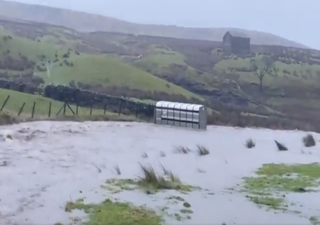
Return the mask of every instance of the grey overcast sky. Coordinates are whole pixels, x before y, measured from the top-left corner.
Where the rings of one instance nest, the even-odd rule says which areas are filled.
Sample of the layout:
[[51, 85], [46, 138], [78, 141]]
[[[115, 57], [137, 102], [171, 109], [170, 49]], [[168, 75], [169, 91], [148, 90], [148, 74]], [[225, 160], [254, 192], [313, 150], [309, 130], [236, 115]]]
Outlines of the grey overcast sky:
[[166, 24], [190, 27], [231, 27], [262, 31], [272, 33], [314, 48], [320, 49], [320, 0], [16, 0], [21, 2], [33, 4], [39, 4], [88, 12], [114, 17], [132, 22], [152, 24]]

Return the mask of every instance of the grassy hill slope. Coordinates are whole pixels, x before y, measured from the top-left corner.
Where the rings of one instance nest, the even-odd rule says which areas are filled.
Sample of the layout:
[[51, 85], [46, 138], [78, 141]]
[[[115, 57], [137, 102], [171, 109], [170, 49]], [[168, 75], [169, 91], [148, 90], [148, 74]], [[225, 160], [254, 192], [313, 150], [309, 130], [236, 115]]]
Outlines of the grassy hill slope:
[[[206, 99], [212, 108], [221, 115], [235, 111], [242, 114], [269, 117], [277, 116], [295, 118], [299, 117], [316, 118], [320, 109], [319, 99], [320, 95], [319, 87], [320, 83], [320, 51], [309, 49], [301, 49], [292, 47], [257, 45], [251, 45], [251, 54], [239, 56], [223, 54], [220, 42], [205, 41], [104, 32], [83, 33], [57, 26], [22, 21], [0, 20], [0, 75], [9, 79], [21, 80], [38, 84], [42, 86], [49, 83], [67, 84], [106, 93], [117, 95], [124, 95], [136, 100], [141, 99], [166, 100], [189, 102], [191, 98]], [[263, 93], [259, 89], [259, 80], [254, 74], [250, 64], [250, 60], [257, 60], [266, 56], [275, 61], [271, 76], [266, 76], [263, 81]], [[50, 73], [45, 69], [49, 65]]]
[[[140, 36], [128, 36], [105, 33], [91, 33], [91, 39], [96, 41], [103, 40], [111, 41], [118, 46], [122, 46], [123, 50], [118, 52], [118, 55], [124, 57], [126, 62], [138, 67], [198, 94], [216, 101], [212, 104], [221, 103], [242, 108], [242, 110], [251, 110], [268, 114], [281, 111], [296, 116], [306, 115], [315, 116], [320, 109], [320, 105], [317, 100], [320, 96], [318, 88], [320, 84], [320, 51], [316, 50], [277, 46], [263, 46], [253, 45], [251, 54], [239, 56], [224, 54], [219, 43], [211, 42]], [[259, 80], [251, 67], [251, 61], [260, 59], [266, 56], [274, 61], [274, 66], [271, 75], [267, 75], [263, 80], [263, 94], [259, 90]], [[127, 56], [133, 52], [141, 57]], [[104, 46], [102, 41], [100, 45]]]
[[[115, 89], [119, 91], [115, 94], [125, 94], [129, 91], [133, 97], [140, 97], [144, 92], [145, 98], [154, 93], [164, 93], [168, 95], [175, 95], [183, 96], [187, 98], [201, 98], [194, 94], [178, 86], [173, 84], [142, 70], [123, 63], [119, 58], [108, 55], [101, 55], [84, 53], [76, 51], [73, 47], [74, 41], [65, 40], [60, 46], [57, 42], [60, 40], [54, 36], [46, 35], [32, 39], [20, 36], [9, 30], [2, 27], [0, 30], [0, 61], [1, 65], [0, 70], [1, 76], [12, 79], [20, 79], [34, 77], [40, 77], [43, 81], [43, 85], [50, 83], [68, 85], [71, 83], [76, 86], [80, 85], [84, 86], [88, 85], [95, 86], [108, 92], [112, 93]], [[140, 92], [135, 96], [134, 91]]]
[[173, 26], [157, 25], [149, 25], [137, 24], [124, 21], [109, 17], [68, 10], [37, 5], [31, 5], [8, 1], [0, 1], [0, 16], [18, 19], [21, 19], [50, 24], [68, 27], [80, 31], [90, 32], [97, 31], [103, 31], [124, 33], [137, 34], [142, 34], [154, 36], [159, 36], [180, 38], [206, 40], [221, 41], [224, 34], [228, 31], [234, 31], [245, 35], [251, 38], [252, 43], [256, 44], [271, 45], [277, 45], [299, 47], [305, 47], [305, 46], [272, 34], [261, 32], [230, 28], [189, 28]]

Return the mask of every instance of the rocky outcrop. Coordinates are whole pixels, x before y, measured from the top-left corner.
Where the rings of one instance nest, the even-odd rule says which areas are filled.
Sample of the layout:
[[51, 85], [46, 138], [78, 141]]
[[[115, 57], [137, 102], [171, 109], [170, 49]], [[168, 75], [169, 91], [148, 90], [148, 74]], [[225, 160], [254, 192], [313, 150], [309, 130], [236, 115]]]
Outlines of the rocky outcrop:
[[144, 114], [145, 116], [152, 117], [154, 110], [154, 106], [149, 104], [145, 104], [132, 101], [122, 98], [103, 94], [86, 90], [75, 88], [68, 86], [64, 86], [60, 85], [56, 86], [52, 85], [47, 85], [44, 90], [44, 96], [56, 100], [64, 102], [71, 104], [77, 104], [78, 106], [87, 107], [99, 108], [103, 109], [105, 108], [109, 111], [114, 111], [123, 113], [128, 114]]

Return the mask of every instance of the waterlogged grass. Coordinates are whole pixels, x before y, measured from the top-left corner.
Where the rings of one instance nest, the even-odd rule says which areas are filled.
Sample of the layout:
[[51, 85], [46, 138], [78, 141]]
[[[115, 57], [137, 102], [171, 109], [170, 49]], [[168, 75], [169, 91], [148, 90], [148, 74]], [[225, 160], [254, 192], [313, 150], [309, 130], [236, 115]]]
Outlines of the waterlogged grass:
[[146, 166], [140, 165], [142, 174], [136, 179], [112, 179], [107, 181], [102, 187], [114, 193], [117, 193], [124, 190], [131, 190], [140, 189], [144, 190], [148, 194], [153, 194], [159, 191], [164, 190], [177, 190], [183, 192], [189, 192], [199, 188], [191, 186], [192, 185], [185, 184], [180, 180], [178, 176], [175, 175], [170, 171], [165, 168], [161, 165], [162, 170], [165, 175], [160, 175], [156, 172], [152, 166]]
[[[75, 209], [82, 210], [88, 214], [89, 220], [85, 225], [104, 224], [128, 224], [132, 225], [139, 224], [159, 224], [164, 221], [162, 218], [170, 218], [179, 221], [190, 220], [193, 213], [191, 208], [191, 204], [182, 197], [178, 195], [171, 195], [166, 198], [167, 202], [165, 207], [161, 207], [158, 214], [151, 210], [139, 207], [135, 207], [127, 203], [112, 202], [111, 200], [107, 200], [100, 204], [85, 204], [81, 199], [75, 202], [69, 202], [66, 204], [65, 211], [70, 212]], [[143, 190], [147, 194], [154, 194], [160, 191], [175, 190], [181, 193], [186, 193], [195, 190], [201, 190], [201, 188], [182, 183], [178, 176], [174, 175], [171, 171], [167, 169], [160, 163], [162, 173], [157, 173], [152, 166], [145, 166], [140, 164], [141, 170], [141, 174], [135, 179], [111, 179], [107, 181], [105, 185], [101, 187], [108, 190], [114, 194], [123, 191]], [[175, 205], [175, 208], [170, 208], [169, 205]]]
[[244, 190], [247, 194], [248, 199], [260, 206], [265, 206], [270, 209], [285, 210], [288, 206], [290, 204], [286, 198], [286, 194], [291, 192], [300, 193], [315, 191], [319, 191], [320, 168], [320, 164], [312, 163], [314, 164], [295, 164], [291, 165], [281, 164], [265, 164], [255, 172], [257, 176], [244, 178]]
[[260, 205], [266, 206], [273, 209], [284, 209], [284, 203], [282, 198], [277, 198], [269, 196], [253, 196], [249, 195], [248, 198], [249, 199], [254, 203], [260, 206], [262, 206]]
[[100, 204], [86, 204], [81, 200], [74, 202], [68, 202], [65, 207], [65, 212], [70, 212], [75, 209], [83, 211], [88, 214], [88, 221], [83, 224], [87, 225], [105, 225], [109, 224], [134, 225], [160, 225], [162, 221], [161, 217], [151, 210], [143, 207], [139, 207], [133, 206], [127, 203], [114, 202], [108, 199]]
[[[124, 191], [143, 190], [147, 194], [155, 194], [160, 191], [173, 190], [179, 191], [181, 193], [185, 193], [190, 192], [194, 190], [198, 190], [201, 188], [194, 187], [190, 185], [182, 183], [179, 179], [170, 172], [162, 176], [157, 175], [151, 168], [147, 167], [145, 168], [149, 169], [146, 173], [150, 172], [156, 174], [152, 175], [144, 175], [135, 179], [112, 179], [107, 181], [107, 183], [101, 187], [114, 193], [118, 193]], [[191, 204], [185, 201], [185, 199], [180, 196], [176, 196], [172, 195], [165, 199], [169, 202], [167, 202], [167, 206], [160, 209], [161, 215], [165, 217], [171, 218], [178, 221], [182, 221], [191, 219], [191, 214], [194, 212], [189, 208], [191, 208]], [[182, 207], [179, 209], [173, 209], [168, 206], [170, 205], [179, 205]]]
[[184, 198], [183, 198], [180, 196], [170, 196], [166, 199], [171, 200], [172, 200], [176, 202], [184, 202], [185, 201]]
[[106, 184], [101, 187], [112, 192], [113, 193], [118, 193], [122, 191], [127, 191], [140, 189], [144, 191], [148, 194], [154, 194], [160, 191], [167, 190], [175, 190], [183, 192], [190, 192], [197, 189], [197, 188], [187, 184], [184, 184], [180, 181], [173, 181], [166, 177], [162, 177], [160, 181], [158, 182], [154, 182], [152, 183], [140, 180], [141, 179], [113, 179], [107, 180]]
[[317, 217], [313, 216], [309, 218], [311, 224], [314, 225], [320, 225], [320, 217]]
[[[184, 207], [183, 207], [180, 209], [176, 206], [173, 208], [171, 208], [167, 206], [163, 207], [161, 207], [160, 211], [164, 218], [169, 218], [173, 219], [177, 221], [183, 221], [190, 220], [192, 216], [193, 212], [191, 209]], [[168, 202], [167, 205], [173, 205], [177, 205], [177, 203]]]

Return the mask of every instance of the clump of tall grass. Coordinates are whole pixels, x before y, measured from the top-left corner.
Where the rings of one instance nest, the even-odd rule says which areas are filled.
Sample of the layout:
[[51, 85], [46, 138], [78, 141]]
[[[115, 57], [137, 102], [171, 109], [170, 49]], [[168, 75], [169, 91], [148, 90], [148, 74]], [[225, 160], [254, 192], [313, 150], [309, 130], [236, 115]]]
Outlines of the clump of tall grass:
[[151, 189], [155, 190], [166, 189], [184, 190], [188, 191], [189, 190], [191, 186], [186, 185], [182, 184], [178, 176], [176, 175], [171, 171], [167, 169], [161, 164], [162, 170], [164, 173], [164, 175], [160, 175], [155, 171], [153, 167], [149, 165], [147, 166], [140, 164], [141, 172], [142, 170], [142, 175], [138, 177], [138, 181], [137, 184], [141, 186], [150, 190]]
[[176, 147], [175, 147], [174, 151], [175, 153], [186, 154], [190, 153], [191, 151], [188, 147], [178, 146]]
[[206, 147], [198, 145], [197, 148], [197, 154], [200, 156], [204, 156], [210, 154], [210, 152]]
[[245, 144], [247, 148], [254, 148], [255, 147], [255, 143], [251, 138], [247, 140]]

